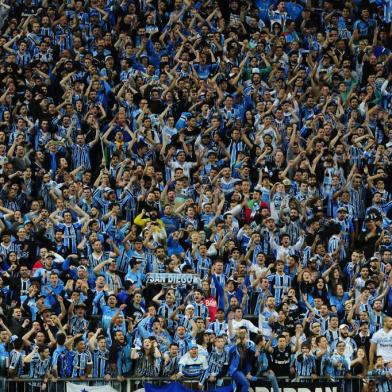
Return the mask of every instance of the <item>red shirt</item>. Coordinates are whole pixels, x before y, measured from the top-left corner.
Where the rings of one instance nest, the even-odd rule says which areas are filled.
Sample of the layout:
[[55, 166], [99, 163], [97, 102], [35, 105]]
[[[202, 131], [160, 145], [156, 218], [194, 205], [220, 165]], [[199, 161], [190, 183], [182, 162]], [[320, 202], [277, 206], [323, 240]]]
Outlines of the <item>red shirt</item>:
[[[217, 302], [215, 298], [211, 296], [211, 297], [206, 298], [204, 301], [204, 305], [209, 309], [210, 321], [210, 322], [214, 322], [215, 320], [218, 307], [218, 306]], [[208, 329], [208, 326], [207, 327]]]
[[32, 274], [34, 274], [34, 272], [38, 269], [43, 268], [44, 266], [41, 260], [39, 260], [41, 259], [37, 260], [34, 264], [32, 268]]

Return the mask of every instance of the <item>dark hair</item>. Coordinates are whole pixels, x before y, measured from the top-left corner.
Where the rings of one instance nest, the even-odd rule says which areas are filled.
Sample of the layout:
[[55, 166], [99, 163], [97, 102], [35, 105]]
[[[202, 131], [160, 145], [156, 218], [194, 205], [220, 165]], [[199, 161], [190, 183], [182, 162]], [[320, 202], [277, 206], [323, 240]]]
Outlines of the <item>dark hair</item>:
[[23, 347], [24, 344], [22, 339], [19, 336], [13, 343], [14, 349], [19, 350]]
[[264, 340], [264, 336], [262, 335], [256, 335], [254, 339], [254, 343], [257, 345], [258, 344], [262, 341]]
[[204, 332], [200, 332], [196, 334], [195, 338], [196, 344], [201, 345], [202, 345], [205, 333]]
[[60, 332], [56, 334], [56, 340], [57, 344], [58, 344], [62, 346], [63, 346], [66, 340], [66, 335], [63, 333]]
[[42, 344], [38, 346], [38, 353], [41, 353], [45, 351], [48, 347], [47, 345], [43, 344]]

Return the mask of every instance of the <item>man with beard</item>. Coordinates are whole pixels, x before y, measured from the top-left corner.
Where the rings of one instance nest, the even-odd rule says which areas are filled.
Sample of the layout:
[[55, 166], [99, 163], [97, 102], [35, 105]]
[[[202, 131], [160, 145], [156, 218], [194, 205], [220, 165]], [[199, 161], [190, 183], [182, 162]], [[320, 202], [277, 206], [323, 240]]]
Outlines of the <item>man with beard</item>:
[[155, 209], [150, 210], [147, 214], [144, 208], [141, 213], [135, 217], [134, 224], [142, 228], [143, 229], [147, 227], [150, 231], [151, 229], [153, 234], [152, 234], [155, 241], [163, 240], [167, 237], [165, 227], [165, 225], [159, 217], [159, 212]]
[[294, 244], [298, 241], [301, 235], [301, 227], [302, 229], [301, 218], [299, 212], [296, 208], [291, 208], [289, 214], [289, 218], [286, 222], [286, 224], [283, 231], [289, 235], [290, 237], [291, 243]]
[[339, 328], [339, 338], [332, 343], [332, 350], [335, 350], [340, 342], [345, 342], [344, 355], [349, 364], [352, 359], [353, 359], [354, 353], [357, 349], [357, 345], [355, 341], [349, 335], [349, 328], [347, 324], [342, 324]]
[[150, 262], [148, 266], [148, 270], [151, 272], [156, 273], [164, 273], [166, 269], [165, 263], [166, 259], [166, 255], [165, 248], [162, 246], [158, 246], [155, 250], [155, 255], [153, 255], [152, 259]]
[[110, 367], [111, 365], [112, 376], [116, 375], [119, 380], [123, 382], [123, 379], [131, 374], [132, 365], [131, 356], [131, 342], [127, 340], [122, 331], [116, 331], [114, 337], [113, 343], [110, 350], [109, 357]]

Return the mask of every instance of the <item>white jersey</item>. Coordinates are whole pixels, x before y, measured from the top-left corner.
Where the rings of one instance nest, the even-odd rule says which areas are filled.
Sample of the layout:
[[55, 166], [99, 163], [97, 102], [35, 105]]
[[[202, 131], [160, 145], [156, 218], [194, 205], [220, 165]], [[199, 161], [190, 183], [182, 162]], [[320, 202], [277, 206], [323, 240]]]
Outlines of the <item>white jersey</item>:
[[259, 329], [261, 329], [262, 333], [266, 338], [268, 341], [272, 333], [272, 328], [270, 322], [269, 324], [269, 319], [272, 318], [276, 320], [278, 319], [278, 314], [274, 309], [270, 310], [266, 307], [259, 315]]
[[391, 362], [392, 360], [392, 329], [387, 332], [383, 329], [379, 330], [379, 331], [375, 332], [371, 339], [371, 343], [373, 343], [377, 345], [377, 356], [382, 356], [384, 359], [385, 363]]
[[234, 334], [236, 334], [237, 330], [241, 327], [246, 327], [248, 330], [249, 331], [253, 333], [259, 333], [260, 331], [251, 321], [244, 319], [239, 320], [241, 321], [236, 321], [234, 318], [232, 321], [232, 325]]

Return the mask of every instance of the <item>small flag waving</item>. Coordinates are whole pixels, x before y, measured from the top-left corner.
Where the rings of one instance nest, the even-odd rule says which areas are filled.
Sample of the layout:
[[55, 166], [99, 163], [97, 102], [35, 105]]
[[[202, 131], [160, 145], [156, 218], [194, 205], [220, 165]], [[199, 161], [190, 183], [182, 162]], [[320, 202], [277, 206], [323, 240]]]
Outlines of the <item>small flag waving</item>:
[[90, 386], [86, 385], [76, 384], [69, 382], [67, 382], [66, 385], [67, 389], [65, 390], [68, 392], [117, 392], [114, 388], [109, 385], [99, 386]]

